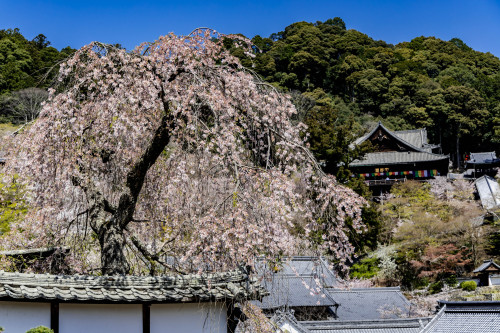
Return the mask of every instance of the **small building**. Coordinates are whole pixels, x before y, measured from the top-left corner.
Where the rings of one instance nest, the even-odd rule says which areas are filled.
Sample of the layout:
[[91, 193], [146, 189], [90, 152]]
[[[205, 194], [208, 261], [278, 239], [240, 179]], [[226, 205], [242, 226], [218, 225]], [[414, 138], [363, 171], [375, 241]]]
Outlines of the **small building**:
[[75, 275], [67, 276], [43, 274], [10, 273], [1, 271], [0, 276], [0, 325], [8, 332], [25, 332], [32, 327], [43, 326], [51, 328], [56, 333], [101, 333], [118, 332], [122, 333], [187, 332], [234, 332], [237, 322], [235, 315], [241, 313], [234, 308], [234, 302], [259, 298], [265, 293], [257, 279], [251, 278], [244, 272], [230, 272], [199, 275], [151, 276], [146, 277], [132, 276], [89, 276]]
[[379, 122], [377, 126], [367, 134], [354, 142], [354, 145], [360, 145], [369, 140], [375, 148], [375, 152], [366, 154], [363, 158], [354, 160], [349, 164], [349, 168], [354, 174], [365, 178], [369, 186], [379, 187], [382, 186], [390, 186], [399, 181], [403, 181], [407, 179], [416, 179], [420, 180], [432, 178], [435, 176], [444, 176], [448, 174], [449, 156], [436, 153], [440, 146], [429, 144], [428, 142], [426, 129], [420, 129], [404, 131], [391, 131]]
[[500, 166], [500, 158], [497, 157], [495, 152], [480, 152], [476, 153], [470, 153], [469, 159], [465, 161], [465, 166], [467, 170], [470, 170], [469, 174], [470, 174], [475, 178], [484, 175], [494, 176]]
[[496, 301], [485, 301], [477, 302], [473, 301], [457, 302], [439, 301], [438, 306], [440, 309], [437, 314], [421, 333], [487, 333], [500, 332], [500, 302]]
[[496, 276], [500, 275], [500, 265], [497, 264], [491, 259], [487, 260], [485, 260], [482, 265], [474, 270], [473, 273], [477, 274], [479, 278], [480, 283], [478, 284], [481, 286], [490, 286], [494, 284], [491, 280], [492, 276]]
[[338, 303], [337, 312], [337, 318], [343, 321], [364, 320], [392, 319], [410, 316], [412, 313], [411, 304], [401, 292], [399, 287], [380, 287], [376, 288], [367, 288], [339, 289], [327, 288], [328, 294]]

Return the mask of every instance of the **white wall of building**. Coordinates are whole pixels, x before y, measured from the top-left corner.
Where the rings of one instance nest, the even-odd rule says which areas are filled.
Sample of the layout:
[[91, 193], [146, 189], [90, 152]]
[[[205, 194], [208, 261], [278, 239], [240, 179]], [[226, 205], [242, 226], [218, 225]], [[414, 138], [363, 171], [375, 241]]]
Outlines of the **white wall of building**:
[[[142, 305], [138, 304], [75, 304], [59, 303], [59, 333], [138, 333], [142, 332]], [[222, 304], [212, 303], [187, 303], [165, 304], [153, 304], [150, 309], [151, 333], [227, 333], [227, 326], [226, 307]], [[31, 328], [42, 326], [50, 327], [50, 303], [22, 302], [12, 302], [0, 302], [0, 326], [4, 328], [6, 333], [24, 333]]]
[[203, 303], [195, 304], [191, 303], [171, 304], [155, 304], [151, 305], [151, 333], [227, 333], [227, 327], [226, 307], [221, 304], [217, 304], [213, 303]]
[[4, 328], [4, 333], [23, 333], [32, 328], [39, 326], [43, 326], [50, 327], [50, 303], [19, 302], [13, 302], [9, 301], [7, 302], [0, 302], [0, 326]]
[[61, 303], [59, 307], [59, 329], [60, 333], [119, 333], [138, 333], [142, 332], [142, 305], [134, 304], [71, 304]]

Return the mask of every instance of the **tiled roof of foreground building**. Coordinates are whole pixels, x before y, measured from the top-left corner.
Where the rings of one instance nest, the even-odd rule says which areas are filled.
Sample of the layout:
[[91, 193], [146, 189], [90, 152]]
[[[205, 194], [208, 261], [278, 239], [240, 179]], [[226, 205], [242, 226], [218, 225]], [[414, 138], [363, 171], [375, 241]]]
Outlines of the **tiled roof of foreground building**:
[[337, 304], [324, 289], [322, 286], [318, 286], [312, 277], [296, 276], [277, 276], [269, 280], [265, 280], [261, 283], [271, 295], [264, 297], [262, 301], [255, 301], [256, 305], [264, 309], [274, 309], [284, 307], [313, 307], [320, 306], [333, 307]]
[[[258, 306], [264, 309], [274, 309], [284, 307], [298, 307], [335, 306], [336, 302], [326, 293], [325, 287], [331, 287], [338, 284], [335, 274], [330, 268], [328, 263], [324, 258], [320, 257], [298, 256], [286, 259], [276, 272], [266, 272], [266, 263], [262, 262], [257, 265], [257, 270], [262, 278], [262, 284], [269, 294], [260, 301], [253, 302]], [[319, 280], [320, 285], [316, 284]]]
[[41, 274], [12, 273], [0, 271], [0, 299], [33, 300], [52, 300], [76, 302], [132, 303], [157, 302], [165, 303], [234, 300], [259, 299], [266, 293], [257, 279], [248, 277], [246, 273], [237, 271], [199, 275], [192, 274], [186, 275], [158, 276], [91, 276], [77, 275], [65, 276]]
[[470, 302], [450, 302], [440, 301], [439, 304], [442, 308], [430, 323], [426, 327], [421, 333], [487, 333], [500, 332], [500, 302], [496, 301], [478, 302], [468, 301]]
[[430, 318], [425, 318], [404, 318], [396, 319], [374, 320], [342, 321], [325, 321], [321, 322], [317, 321], [311, 322], [298, 322], [301, 325], [312, 333], [394, 333], [419, 333], [430, 320]]
[[370, 288], [348, 289], [344, 290], [328, 288], [327, 292], [339, 305], [337, 309], [337, 315], [340, 320], [358, 320], [398, 318], [410, 315], [410, 303], [400, 291], [400, 287], [393, 287], [391, 288]]

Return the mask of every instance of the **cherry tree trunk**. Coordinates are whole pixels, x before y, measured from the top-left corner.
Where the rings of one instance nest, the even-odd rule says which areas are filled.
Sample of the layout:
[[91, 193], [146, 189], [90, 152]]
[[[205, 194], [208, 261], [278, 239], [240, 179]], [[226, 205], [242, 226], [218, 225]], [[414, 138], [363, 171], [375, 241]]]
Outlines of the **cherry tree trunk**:
[[122, 275], [129, 274], [130, 270], [130, 266], [125, 255], [125, 249], [126, 241], [123, 233], [123, 229], [114, 219], [100, 228], [98, 233], [98, 237], [101, 249], [101, 270], [103, 275]]

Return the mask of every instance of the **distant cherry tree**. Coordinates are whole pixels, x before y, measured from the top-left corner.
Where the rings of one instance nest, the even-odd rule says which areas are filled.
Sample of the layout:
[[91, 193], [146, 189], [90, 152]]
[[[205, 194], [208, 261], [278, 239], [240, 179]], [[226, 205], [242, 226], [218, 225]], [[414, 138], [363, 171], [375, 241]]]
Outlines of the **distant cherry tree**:
[[167, 35], [152, 43], [144, 43], [132, 52], [98, 43], [92, 43], [80, 49], [60, 68], [59, 85], [53, 89], [37, 121], [27, 130], [16, 137], [6, 169], [18, 173], [27, 181], [31, 194], [31, 210], [27, 219], [13, 226], [2, 242], [5, 248], [65, 245], [72, 247], [71, 255], [76, 269], [84, 273], [99, 269], [103, 274], [154, 273], [176, 270], [193, 271], [232, 269], [241, 265], [251, 265], [255, 256], [277, 257], [295, 254], [303, 249], [326, 252], [343, 264], [353, 252], [346, 233], [347, 222], [358, 230], [363, 228], [360, 218], [363, 199], [320, 171], [305, 143], [305, 126], [290, 121], [296, 111], [289, 98], [251, 74], [223, 48], [223, 38], [231, 38], [245, 47], [250, 43], [238, 36], [221, 36], [209, 30], [198, 30], [188, 36]]

